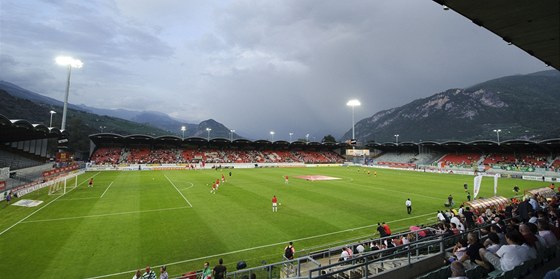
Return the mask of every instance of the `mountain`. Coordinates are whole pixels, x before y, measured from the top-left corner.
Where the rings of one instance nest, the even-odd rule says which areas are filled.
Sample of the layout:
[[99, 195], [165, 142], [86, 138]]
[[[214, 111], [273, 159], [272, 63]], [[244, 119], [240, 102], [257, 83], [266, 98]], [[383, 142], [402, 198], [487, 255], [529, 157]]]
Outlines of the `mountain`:
[[[62, 107], [64, 102], [48, 97], [44, 96], [20, 87], [16, 85], [6, 81], [0, 80], [0, 89], [2, 89], [6, 92], [15, 97], [32, 101], [32, 102]], [[68, 108], [79, 109], [79, 107], [68, 103]], [[61, 95], [62, 97], [62, 92]]]
[[143, 123], [169, 131], [170, 134], [181, 134], [181, 127], [186, 126], [187, 128], [185, 133], [185, 137], [194, 136], [194, 133], [188, 131], [195, 131], [198, 125], [199, 124], [191, 124], [171, 117], [165, 113], [150, 111], [136, 111], [121, 109], [105, 109], [90, 107], [83, 104], [78, 106], [83, 110], [100, 115], [105, 115], [124, 119], [140, 123]]
[[[199, 124], [193, 124], [173, 118], [164, 113], [149, 111], [135, 111], [120, 109], [103, 109], [81, 105], [68, 104], [69, 110], [79, 111], [90, 117], [97, 119], [95, 124], [91, 123], [92, 133], [105, 132], [111, 132], [125, 135], [132, 134], [139, 134], [158, 135], [169, 134], [182, 136], [181, 127], [185, 125], [186, 129], [184, 137], [197, 136], [207, 137], [206, 133], [206, 128], [211, 128], [211, 138], [219, 137], [230, 138], [230, 129], [212, 119], [204, 121]], [[9, 99], [12, 104], [20, 103], [20, 105], [7, 106], [3, 101], [0, 113], [11, 119], [25, 119], [34, 123], [41, 123], [48, 125], [44, 120], [49, 121], [49, 110], [54, 110], [60, 113], [54, 115], [53, 123], [57, 123], [57, 117], [61, 117], [63, 102], [28, 90], [11, 83], [4, 81], [0, 81], [0, 90], [4, 93], [1, 97], [5, 100]], [[107, 119], [119, 118], [140, 124], [139, 127], [152, 127], [143, 131], [140, 129], [127, 125], [112, 125], [113, 121]], [[8, 98], [5, 94], [11, 95], [14, 99]], [[238, 134], [234, 134], [234, 138], [240, 138]], [[37, 111], [45, 111], [39, 115]], [[38, 105], [39, 109], [32, 105], [32, 104]], [[71, 117], [69, 111], [68, 119]], [[199, 129], [203, 129], [203, 134]]]
[[[488, 81], [463, 89], [450, 89], [399, 107], [379, 112], [356, 123], [355, 128], [356, 137], [362, 144], [370, 141], [381, 142], [394, 142], [397, 134], [399, 142], [427, 140], [442, 141], [456, 140], [461, 141], [484, 140], [496, 140], [497, 135], [494, 130], [500, 129], [500, 140], [519, 139], [537, 139], [556, 138], [560, 137], [560, 126], [556, 124], [560, 118], [560, 72], [553, 70], [524, 75], [508, 76]], [[341, 139], [346, 140], [351, 138], [351, 129]]]

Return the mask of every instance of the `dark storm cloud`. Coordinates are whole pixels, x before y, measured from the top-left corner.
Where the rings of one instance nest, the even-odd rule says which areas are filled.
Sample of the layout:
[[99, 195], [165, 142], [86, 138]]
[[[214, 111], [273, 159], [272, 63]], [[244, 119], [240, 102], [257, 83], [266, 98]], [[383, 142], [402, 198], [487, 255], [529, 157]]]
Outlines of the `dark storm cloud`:
[[288, 132], [295, 132], [294, 138], [303, 138], [308, 133], [318, 141], [327, 133], [338, 137], [351, 128], [351, 109], [344, 104], [353, 97], [361, 100], [362, 106], [355, 109], [356, 121], [378, 112], [451, 88], [469, 86], [482, 81], [507, 75], [532, 72], [544, 69], [544, 65], [514, 46], [509, 46], [496, 36], [452, 11], [444, 11], [435, 2], [398, 0], [378, 1], [184, 1], [179, 0], [145, 1], [118, 0], [112, 1], [14, 1], [4, 3], [1, 15], [0, 65], [4, 69], [1, 78], [52, 96], [59, 94], [64, 83], [64, 70], [53, 64], [53, 58], [59, 54], [76, 55], [86, 63], [74, 76], [71, 102], [101, 107], [161, 111], [190, 122], [213, 118], [243, 135], [255, 138], [267, 138], [271, 130], [275, 130], [277, 139], [288, 139]]

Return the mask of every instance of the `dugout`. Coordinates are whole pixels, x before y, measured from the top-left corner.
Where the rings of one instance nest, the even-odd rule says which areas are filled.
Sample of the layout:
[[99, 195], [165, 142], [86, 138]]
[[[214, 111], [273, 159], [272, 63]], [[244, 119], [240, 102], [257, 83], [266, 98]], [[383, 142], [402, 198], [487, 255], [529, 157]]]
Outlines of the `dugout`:
[[503, 209], [510, 201], [509, 199], [501, 196], [493, 196], [495, 197], [477, 199], [472, 201], [469, 201], [464, 203], [465, 207], [469, 207], [473, 210], [480, 212], [488, 208], [494, 208]]
[[533, 196], [538, 195], [544, 197], [548, 200], [553, 198], [557, 194], [552, 189], [548, 187], [543, 187], [545, 188], [540, 188], [536, 189], [528, 190], [525, 191], [525, 196], [529, 195]]

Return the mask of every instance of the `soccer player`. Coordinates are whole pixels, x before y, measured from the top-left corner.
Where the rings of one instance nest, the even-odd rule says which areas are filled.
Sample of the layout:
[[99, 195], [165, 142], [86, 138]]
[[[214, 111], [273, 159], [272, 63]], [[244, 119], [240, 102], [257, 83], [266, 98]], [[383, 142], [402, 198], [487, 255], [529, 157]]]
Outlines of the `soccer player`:
[[516, 196], [517, 195], [518, 195], [520, 189], [516, 184], [513, 188], [513, 190]]
[[215, 194], [215, 193], [217, 189], [216, 183], [213, 183], [212, 186], [211, 193]]
[[222, 178], [220, 179], [222, 179], [222, 183], [225, 183], [225, 178], [224, 174], [222, 174]]
[[278, 203], [277, 201], [277, 197], [274, 195], [272, 199], [272, 210], [273, 212], [277, 212], [277, 207]]
[[215, 185], [216, 183], [216, 189], [218, 189], [220, 184], [220, 180], [218, 179], [217, 178]]
[[91, 177], [88, 183], [88, 187], [93, 187], [94, 180], [92, 176], [92, 179]]
[[284, 176], [285, 182], [285, 184], [288, 184], [289, 182], [289, 178], [286, 174], [286, 176]]

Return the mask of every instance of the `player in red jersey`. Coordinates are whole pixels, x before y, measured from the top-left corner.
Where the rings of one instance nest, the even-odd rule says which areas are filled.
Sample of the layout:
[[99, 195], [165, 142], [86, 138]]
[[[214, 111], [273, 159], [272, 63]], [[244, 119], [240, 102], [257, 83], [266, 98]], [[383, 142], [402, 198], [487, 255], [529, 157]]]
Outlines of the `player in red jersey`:
[[286, 176], [284, 176], [285, 182], [285, 184], [288, 184], [289, 182], [289, 178], [286, 174]]
[[273, 212], [277, 212], [278, 204], [277, 199], [278, 198], [274, 195], [272, 199], [272, 210]]
[[88, 183], [88, 187], [93, 187], [93, 182], [94, 184], [93, 180], [93, 176], [92, 179], [91, 177]]

